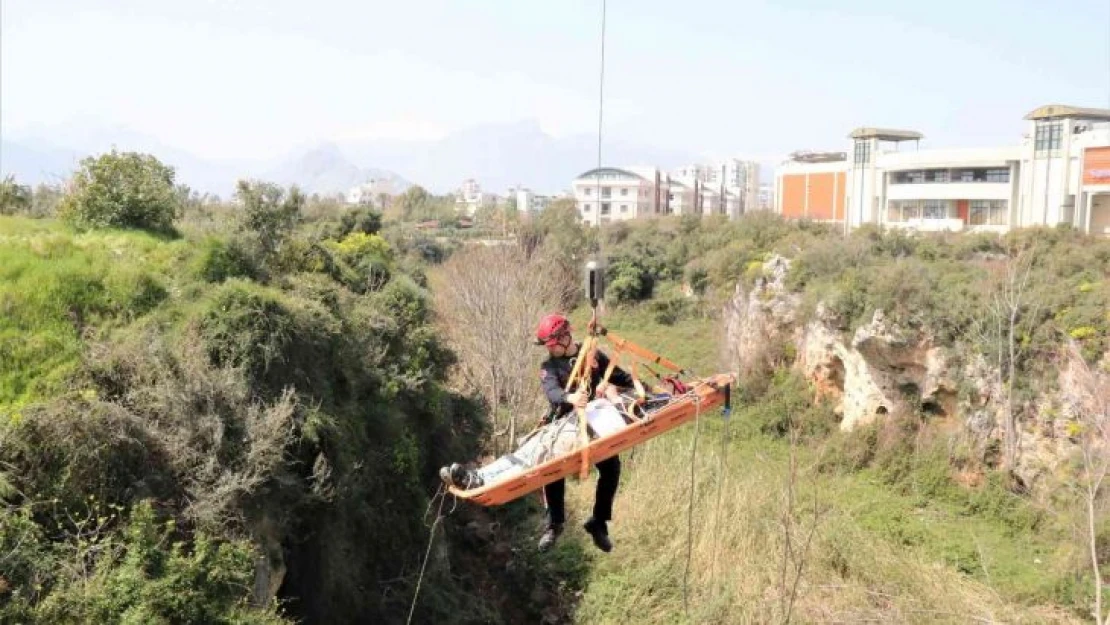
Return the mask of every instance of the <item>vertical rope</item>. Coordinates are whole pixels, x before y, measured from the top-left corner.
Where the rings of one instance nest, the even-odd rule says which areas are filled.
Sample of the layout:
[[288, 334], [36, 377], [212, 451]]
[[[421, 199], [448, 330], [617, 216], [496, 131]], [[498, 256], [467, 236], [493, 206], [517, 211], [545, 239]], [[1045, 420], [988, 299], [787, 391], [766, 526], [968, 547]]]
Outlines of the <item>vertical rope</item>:
[[[436, 532], [437, 527], [443, 519], [442, 511], [446, 498], [442, 484], [434, 497], [433, 495], [433, 501], [436, 496], [440, 496], [440, 502], [436, 517], [431, 527], [429, 539], [428, 543], [421, 567], [415, 592], [406, 623], [411, 625], [417, 603], [417, 601]], [[431, 506], [431, 502], [429, 502], [429, 510]]]
[[605, 48], [607, 13], [607, 0], [602, 0], [601, 7], [600, 67], [599, 72], [598, 120], [596, 178], [597, 215], [598, 235], [598, 252], [599, 260], [605, 261], [601, 252], [603, 241], [601, 230], [601, 208], [602, 204], [601, 187], [601, 178], [603, 135], [604, 103], [605, 61]]
[[695, 430], [691, 453], [690, 466], [690, 480], [687, 522], [687, 548], [686, 561], [683, 582], [683, 603], [685, 615], [689, 618], [688, 585], [688, 580], [692, 554], [693, 514], [694, 500], [696, 459], [697, 447], [700, 430], [700, 411], [701, 397], [695, 393]]
[[717, 488], [717, 494], [713, 525], [714, 546], [711, 570], [711, 577], [716, 584], [717, 566], [721, 533], [719, 529], [719, 522], [724, 482], [727, 475], [727, 456], [729, 448], [730, 434], [730, 415], [727, 408], [724, 413], [725, 429], [722, 439], [722, 446], [719, 458]]

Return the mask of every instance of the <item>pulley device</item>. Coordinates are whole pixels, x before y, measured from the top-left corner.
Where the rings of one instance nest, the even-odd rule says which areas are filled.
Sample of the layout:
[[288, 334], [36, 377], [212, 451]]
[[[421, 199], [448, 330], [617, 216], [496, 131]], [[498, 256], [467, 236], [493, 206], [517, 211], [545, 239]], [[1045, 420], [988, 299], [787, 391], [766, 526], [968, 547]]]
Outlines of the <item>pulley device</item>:
[[585, 292], [592, 308], [596, 309], [598, 302], [602, 300], [604, 296], [605, 284], [604, 266], [600, 261], [594, 260], [590, 260], [585, 267]]

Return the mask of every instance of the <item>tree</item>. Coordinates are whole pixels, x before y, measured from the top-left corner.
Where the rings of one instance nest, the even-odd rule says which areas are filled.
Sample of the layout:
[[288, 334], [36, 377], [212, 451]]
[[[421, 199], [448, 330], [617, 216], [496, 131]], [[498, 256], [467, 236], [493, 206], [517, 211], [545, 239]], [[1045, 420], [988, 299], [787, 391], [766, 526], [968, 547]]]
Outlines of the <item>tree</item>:
[[69, 184], [68, 192], [61, 202], [60, 213], [64, 220], [81, 229], [111, 227], [144, 229], [161, 232], [170, 232], [181, 203], [181, 195], [174, 183], [175, 169], [165, 165], [153, 156], [134, 152], [113, 152], [84, 159]]
[[533, 341], [535, 323], [545, 313], [558, 310], [567, 290], [575, 288], [575, 283], [566, 281], [553, 268], [550, 258], [541, 254], [527, 255], [519, 246], [474, 247], [455, 254], [444, 265], [440, 282], [433, 290], [446, 333], [459, 358], [459, 370], [466, 383], [481, 394], [489, 406], [496, 436], [507, 436], [506, 442], [509, 448], [514, 446], [521, 416], [537, 414], [543, 403], [535, 371], [540, 353], [528, 347]]
[[[522, 233], [521, 239], [530, 248], [542, 248], [554, 266], [551, 270], [559, 272], [563, 279], [577, 281], [586, 258], [597, 249], [597, 230], [585, 227], [580, 223], [578, 211], [574, 199], [564, 198], [553, 202], [534, 219]], [[577, 303], [578, 291], [572, 289], [567, 294], [563, 306], [569, 310]]]
[[62, 190], [59, 186], [40, 183], [35, 189], [32, 196], [31, 214], [36, 217], [49, 217], [54, 216], [57, 212], [64, 194]]
[[425, 212], [426, 208], [432, 197], [424, 188], [418, 185], [414, 185], [396, 199], [392, 206], [391, 206], [402, 221], [410, 221]]
[[236, 195], [243, 208], [240, 218], [240, 230], [255, 248], [263, 265], [272, 263], [287, 238], [301, 218], [301, 212], [305, 202], [305, 197], [295, 185], [287, 191], [275, 184], [264, 182], [251, 182], [242, 180], [238, 183]]
[[1038, 306], [1032, 299], [1030, 282], [1036, 250], [1032, 247], [1017, 251], [1012, 250], [995, 273], [983, 316], [974, 322], [971, 333], [994, 364], [998, 385], [1004, 392], [1002, 418], [1003, 448], [1003, 466], [1012, 471], [1017, 465], [1019, 448], [1018, 415], [1014, 405], [1017, 376], [1028, 351], [1028, 343], [1022, 337], [1032, 333]]
[[1068, 349], [1074, 384], [1072, 388], [1078, 398], [1075, 417], [1076, 421], [1070, 432], [1077, 441], [1081, 458], [1078, 485], [1085, 509], [1085, 530], [1087, 547], [1089, 551], [1095, 597], [1094, 614], [1097, 625], [1110, 624], [1110, 611], [1103, 613], [1103, 578], [1101, 570], [1104, 563], [1100, 561], [1098, 529], [1105, 514], [1103, 499], [1105, 492], [1106, 479], [1110, 471], [1110, 372], [1093, 370], [1084, 359], [1078, 346], [1071, 342]]
[[30, 187], [25, 185], [20, 185], [15, 182], [14, 176], [9, 175], [0, 182], [0, 215], [10, 215], [28, 212], [32, 205], [32, 195]]

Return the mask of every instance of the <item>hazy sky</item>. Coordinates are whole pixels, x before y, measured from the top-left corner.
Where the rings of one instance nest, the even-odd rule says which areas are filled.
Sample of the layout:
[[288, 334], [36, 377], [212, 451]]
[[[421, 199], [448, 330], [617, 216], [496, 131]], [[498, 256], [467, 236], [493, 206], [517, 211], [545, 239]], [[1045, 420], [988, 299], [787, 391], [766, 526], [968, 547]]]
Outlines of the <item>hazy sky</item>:
[[[536, 118], [550, 134], [596, 133], [600, 0], [286, 1], [134, 1], [0, 0], [0, 129], [13, 137], [37, 127], [121, 124], [202, 156], [265, 156], [320, 139], [431, 138], [475, 124]], [[606, 135], [708, 155], [736, 154], [775, 158], [795, 149], [844, 149], [845, 135], [859, 124], [922, 130], [931, 146], [971, 146], [1018, 142], [1022, 115], [1046, 102], [1110, 108], [1110, 0], [933, 0], [928, 2], [781, 0], [608, 0]]]

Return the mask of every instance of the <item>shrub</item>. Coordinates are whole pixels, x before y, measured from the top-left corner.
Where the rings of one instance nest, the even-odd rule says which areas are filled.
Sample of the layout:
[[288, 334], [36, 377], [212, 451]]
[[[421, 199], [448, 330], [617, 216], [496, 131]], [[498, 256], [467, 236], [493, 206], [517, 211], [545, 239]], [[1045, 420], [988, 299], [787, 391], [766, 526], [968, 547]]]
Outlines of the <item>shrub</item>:
[[20, 185], [16, 183], [14, 177], [9, 175], [0, 182], [0, 215], [14, 215], [29, 212], [32, 206], [32, 192], [30, 187], [25, 185]]
[[153, 156], [131, 152], [118, 153], [114, 150], [110, 153], [84, 159], [70, 182], [70, 187], [61, 204], [60, 212], [63, 219], [80, 229], [115, 227], [145, 229], [157, 232], [173, 232], [172, 224], [180, 206], [180, 195], [174, 185], [174, 168], [164, 165]]
[[72, 559], [54, 558], [61, 569], [39, 571], [49, 581], [40, 600], [33, 605], [24, 596], [0, 609], [0, 617], [54, 623], [106, 622], [131, 624], [152, 623], [276, 624], [287, 622], [270, 609], [252, 609], [248, 607], [253, 576], [254, 550], [246, 541], [219, 541], [200, 532], [189, 544], [180, 539], [172, 522], [158, 522], [151, 502], [141, 502], [131, 509], [127, 523], [114, 531], [108, 522], [117, 515], [84, 518], [78, 516], [79, 525], [87, 534], [82, 536]]
[[208, 282], [218, 283], [235, 277], [248, 278], [255, 276], [256, 271], [249, 253], [237, 239], [227, 239], [208, 238], [202, 245], [202, 249], [196, 262], [195, 270], [198, 277]]

